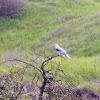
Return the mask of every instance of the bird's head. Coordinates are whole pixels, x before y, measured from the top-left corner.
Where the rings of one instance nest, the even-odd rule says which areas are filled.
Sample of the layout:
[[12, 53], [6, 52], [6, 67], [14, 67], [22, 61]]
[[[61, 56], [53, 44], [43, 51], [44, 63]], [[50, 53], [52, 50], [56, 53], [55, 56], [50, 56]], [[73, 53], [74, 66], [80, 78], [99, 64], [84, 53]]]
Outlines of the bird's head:
[[57, 44], [55, 44], [55, 48], [59, 47], [59, 45]]

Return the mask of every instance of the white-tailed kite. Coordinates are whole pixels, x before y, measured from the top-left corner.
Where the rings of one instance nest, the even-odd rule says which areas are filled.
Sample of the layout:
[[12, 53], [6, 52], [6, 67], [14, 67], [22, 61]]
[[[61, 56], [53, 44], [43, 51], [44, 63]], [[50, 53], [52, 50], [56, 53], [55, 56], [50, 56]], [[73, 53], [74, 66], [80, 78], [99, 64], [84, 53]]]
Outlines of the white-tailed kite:
[[57, 44], [55, 44], [55, 48], [58, 53], [62, 55], [64, 55], [69, 58], [70, 58], [70, 55], [66, 53], [67, 52], [63, 49]]

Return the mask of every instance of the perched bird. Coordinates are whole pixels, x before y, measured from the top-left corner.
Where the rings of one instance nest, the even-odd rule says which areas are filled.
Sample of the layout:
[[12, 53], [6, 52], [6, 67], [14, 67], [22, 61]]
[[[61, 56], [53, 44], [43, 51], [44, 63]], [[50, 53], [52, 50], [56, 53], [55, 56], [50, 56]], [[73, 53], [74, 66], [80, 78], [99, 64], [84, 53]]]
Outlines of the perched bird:
[[58, 53], [62, 55], [64, 55], [69, 58], [70, 58], [70, 55], [66, 53], [67, 52], [63, 49], [57, 44], [55, 44], [55, 48]]

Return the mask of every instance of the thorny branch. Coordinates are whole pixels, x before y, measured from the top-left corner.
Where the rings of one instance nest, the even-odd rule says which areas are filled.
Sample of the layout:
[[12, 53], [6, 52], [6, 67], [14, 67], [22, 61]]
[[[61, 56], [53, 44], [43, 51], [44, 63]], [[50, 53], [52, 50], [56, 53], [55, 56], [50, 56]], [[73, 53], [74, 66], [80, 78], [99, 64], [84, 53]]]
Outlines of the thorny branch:
[[[61, 64], [53, 61], [52, 60], [52, 59], [58, 57], [58, 55], [48, 56], [38, 53], [34, 50], [34, 52], [37, 56], [36, 59], [32, 60], [33, 62], [34, 60], [34, 63], [38, 60], [38, 58], [42, 57], [44, 60], [44, 62], [43, 60], [40, 66], [38, 64], [36, 65], [34, 64], [34, 65], [30, 63], [26, 62], [22, 60], [17, 59], [13, 59], [7, 60], [1, 63], [0, 64], [3, 64], [7, 62], [14, 61], [22, 62], [22, 63], [26, 64], [26, 67], [24, 67], [22, 73], [20, 73], [24, 75], [25, 74], [25, 70], [30, 67], [31, 67], [37, 70], [34, 75], [32, 79], [32, 81], [33, 83], [35, 79], [35, 85], [39, 82], [37, 81], [41, 81], [42, 83], [42, 84], [39, 88], [39, 92], [38, 96], [39, 100], [42, 100], [43, 99], [43, 95], [45, 91], [49, 96], [48, 97], [56, 95], [54, 94], [56, 93], [52, 94], [53, 92], [53, 90], [51, 88], [52, 84], [60, 84], [60, 81], [62, 85], [62, 80], [60, 79], [55, 80], [57, 79], [55, 78], [60, 76], [58, 72], [58, 71], [62, 72], [64, 76], [65, 76], [68, 81], [71, 81], [69, 82], [73, 84], [74, 87], [74, 84], [72, 82], [67, 76], [64, 72], [65, 71], [61, 70], [60, 65]], [[22, 84], [20, 88], [21, 88], [19, 92], [17, 93], [16, 94], [14, 97], [15, 98], [20, 95], [23, 88], [23, 85]], [[51, 68], [50, 68], [46, 70], [45, 66], [46, 68], [46, 65], [50, 62], [52, 62], [52, 64]], [[39, 72], [39, 75], [37, 75], [37, 72]], [[6, 92], [4, 92], [6, 96], [7, 96]], [[22, 82], [23, 78], [23, 76], [21, 80]], [[55, 70], [52, 69], [54, 68]], [[55, 66], [56, 64], [56, 68]]]
[[38, 70], [40, 73], [41, 71], [41, 70], [32, 64], [26, 62], [22, 60], [16, 59], [9, 59], [11, 60], [7, 60], [0, 63], [0, 65], [4, 63], [12, 61], [16, 61], [21, 62], [29, 66], [31, 66]]
[[[43, 78], [43, 82], [41, 87], [40, 88], [39, 100], [42, 100], [43, 93], [46, 85], [48, 82], [49, 84], [48, 77], [46, 77], [46, 72], [44, 68], [44, 67], [48, 61], [52, 60], [54, 58], [58, 56], [52, 56], [50, 57], [42, 63], [41, 68]], [[53, 78], [50, 78], [52, 81], [54, 77], [51, 77]]]
[[67, 76], [64, 72], [63, 70], [59, 69], [57, 70], [61, 71], [64, 75], [66, 79], [68, 79], [73, 86], [74, 87], [78, 88], [73, 84], [73, 83], [71, 79], [67, 77]]

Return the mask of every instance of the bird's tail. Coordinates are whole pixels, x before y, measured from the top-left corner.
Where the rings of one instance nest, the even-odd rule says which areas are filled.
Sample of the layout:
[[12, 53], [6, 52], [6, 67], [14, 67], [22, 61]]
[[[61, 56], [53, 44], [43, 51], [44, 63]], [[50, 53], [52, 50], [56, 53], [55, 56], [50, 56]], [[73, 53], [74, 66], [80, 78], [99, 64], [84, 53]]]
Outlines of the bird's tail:
[[66, 57], [70, 58], [70, 55], [68, 54], [66, 54]]

